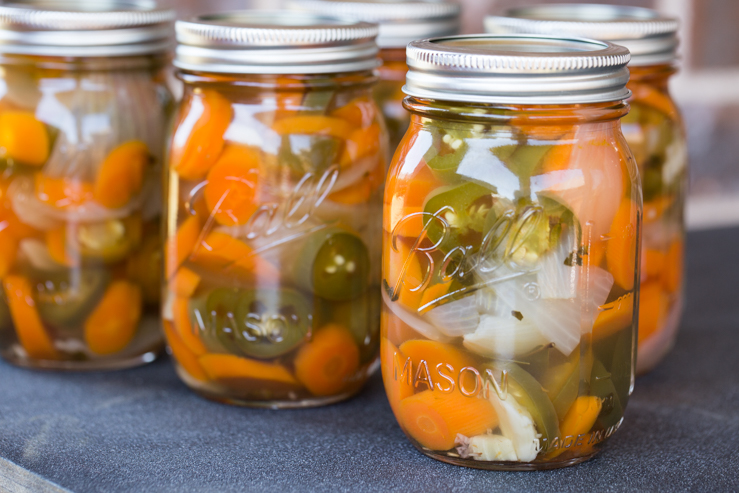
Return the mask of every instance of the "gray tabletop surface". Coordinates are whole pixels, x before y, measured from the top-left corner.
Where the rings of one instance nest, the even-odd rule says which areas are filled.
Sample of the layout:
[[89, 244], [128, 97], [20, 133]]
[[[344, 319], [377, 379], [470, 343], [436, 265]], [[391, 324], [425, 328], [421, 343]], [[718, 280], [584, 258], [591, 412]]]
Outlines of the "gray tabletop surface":
[[394, 420], [378, 376], [373, 377], [363, 393], [347, 402], [320, 409], [279, 411], [243, 409], [209, 402], [194, 395], [178, 380], [167, 358], [142, 368], [111, 373], [67, 374], [27, 371], [0, 362], [0, 490], [97, 492], [118, 491], [384, 491], [388, 490], [417, 491], [739, 491], [739, 243], [739, 229], [723, 229], [689, 235], [688, 304], [676, 348], [654, 372], [637, 380], [637, 387], [627, 410], [624, 425], [608, 442], [604, 451], [589, 463], [550, 472], [506, 473], [475, 470], [444, 464], [422, 456], [407, 441]]

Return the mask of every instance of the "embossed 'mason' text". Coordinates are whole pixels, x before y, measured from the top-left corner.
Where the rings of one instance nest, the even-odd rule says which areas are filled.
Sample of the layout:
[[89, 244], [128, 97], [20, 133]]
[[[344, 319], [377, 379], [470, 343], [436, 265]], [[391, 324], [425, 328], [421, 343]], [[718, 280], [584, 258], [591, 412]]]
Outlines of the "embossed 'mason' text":
[[395, 381], [404, 382], [417, 390], [426, 390], [437, 391], [444, 394], [449, 394], [458, 389], [461, 394], [468, 397], [476, 397], [480, 395], [484, 398], [488, 398], [492, 389], [501, 400], [506, 400], [508, 393], [508, 371], [502, 370], [497, 377], [492, 369], [486, 369], [482, 372], [471, 366], [457, 368], [447, 363], [438, 363], [434, 366], [422, 359], [415, 365], [409, 356], [402, 362], [399, 353], [395, 352], [393, 356], [393, 377]]

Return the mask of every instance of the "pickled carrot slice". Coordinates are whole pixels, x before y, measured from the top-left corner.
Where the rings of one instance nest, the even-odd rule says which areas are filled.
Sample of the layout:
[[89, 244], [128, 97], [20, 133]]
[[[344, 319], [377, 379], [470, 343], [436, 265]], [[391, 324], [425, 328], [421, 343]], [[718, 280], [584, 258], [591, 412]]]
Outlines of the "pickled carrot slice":
[[11, 232], [9, 227], [1, 222], [0, 223], [0, 249], [0, 279], [3, 279], [8, 273], [14, 264], [18, 247], [18, 241]]
[[192, 252], [190, 259], [193, 263], [212, 270], [232, 271], [242, 275], [250, 275], [259, 279], [260, 284], [264, 284], [278, 281], [280, 276], [278, 271], [272, 264], [253, 252], [247, 244], [236, 239], [227, 234], [218, 232], [211, 232]]
[[143, 183], [143, 178], [145, 169], [150, 160], [149, 151], [147, 145], [140, 141], [135, 140], [124, 143], [113, 149], [103, 162], [97, 172], [97, 176], [94, 185], [94, 199], [105, 207], [113, 209], [122, 207], [128, 203], [134, 195], [140, 191]]
[[177, 297], [173, 304], [173, 327], [179, 338], [188, 349], [192, 353], [196, 356], [204, 355], [207, 351], [206, 347], [197, 335], [191, 322], [189, 310], [189, 299]]
[[[422, 166], [414, 175], [396, 176], [389, 177], [387, 189], [393, 191], [392, 195], [386, 193], [384, 229], [389, 233], [395, 232], [397, 235], [412, 238], [419, 238], [425, 222], [422, 214], [427, 197], [443, 184], [432, 172], [428, 166]], [[395, 228], [402, 221], [401, 227]]]
[[556, 200], [569, 208], [580, 222], [583, 229], [591, 228], [594, 240], [607, 233], [618, 210], [625, 192], [626, 172], [624, 158], [618, 147], [614, 128], [608, 123], [584, 126], [571, 137], [577, 144], [556, 145], [543, 157], [541, 166], [542, 174], [532, 177], [532, 187], [538, 193]]
[[633, 322], [634, 302], [633, 297], [633, 293], [630, 293], [613, 302], [600, 307], [601, 311], [596, 319], [592, 331], [594, 341], [595, 340], [606, 338], [627, 327]]
[[311, 135], [323, 135], [343, 139], [348, 139], [352, 133], [352, 129], [343, 119], [320, 115], [303, 115], [284, 118], [274, 123], [272, 129], [280, 135], [290, 135], [294, 134]]
[[588, 252], [583, 255], [583, 265], [586, 265], [590, 267], [599, 267], [602, 263], [606, 252], [607, 242], [603, 241], [593, 241], [588, 247]]
[[342, 326], [337, 324], [328, 324], [315, 333], [311, 342], [306, 344], [299, 349], [294, 361], [296, 378], [315, 396], [328, 396], [338, 394], [348, 386], [350, 378], [356, 373], [359, 367], [359, 350], [350, 332]]
[[35, 174], [35, 189], [37, 198], [42, 202], [54, 207], [62, 209], [72, 207], [77, 207], [95, 198], [94, 189], [94, 185], [91, 183], [72, 178], [52, 178], [40, 172]]
[[408, 340], [422, 338], [423, 336], [417, 332], [414, 328], [404, 322], [398, 316], [388, 316], [389, 309], [384, 308], [381, 316], [382, 320], [382, 327], [385, 327], [385, 334], [388, 340], [393, 344], [397, 346]]
[[211, 380], [222, 380], [241, 379], [261, 381], [267, 381], [296, 386], [300, 384], [286, 368], [278, 364], [265, 363], [228, 354], [206, 354], [197, 358], [200, 365]]
[[19, 341], [22, 346], [31, 358], [38, 359], [54, 360], [59, 359], [59, 355], [53, 344], [52, 339], [44, 327], [37, 310], [31, 284], [25, 277], [15, 275], [5, 276], [4, 283], [5, 294]]
[[[596, 396], [579, 396], [575, 401], [563, 419], [560, 427], [561, 437], [576, 437], [588, 433], [595, 424], [602, 408], [602, 402], [600, 398]], [[565, 451], [565, 447], [553, 451], [547, 455], [550, 459], [556, 457]]]
[[43, 165], [48, 159], [50, 151], [50, 139], [45, 125], [36, 118], [34, 112], [24, 111], [4, 111], [0, 116], [0, 148], [4, 149], [5, 157], [13, 159], [28, 165], [39, 166]]
[[408, 368], [404, 370], [404, 366], [407, 361], [407, 357], [391, 342], [386, 338], [382, 337], [380, 345], [381, 357], [381, 367], [383, 380], [389, 402], [392, 410], [398, 420], [400, 420], [399, 407], [401, 401], [406, 398], [414, 394], [414, 389], [412, 384], [413, 374], [412, 365], [408, 365]]
[[375, 123], [365, 128], [360, 128], [353, 131], [346, 140], [346, 144], [340, 160], [340, 164], [342, 168], [348, 167], [360, 159], [377, 154], [379, 151], [381, 140], [381, 132], [379, 124]]
[[398, 302], [405, 306], [408, 309], [414, 312], [419, 308], [424, 292], [422, 286], [424, 282], [425, 274], [422, 270], [421, 265], [416, 255], [410, 256], [411, 249], [404, 242], [398, 241], [397, 246], [398, 252], [387, 242], [384, 261], [386, 266], [385, 271], [385, 278], [391, 290], [399, 290], [395, 293]]
[[200, 218], [194, 215], [186, 218], [177, 230], [176, 234], [167, 240], [165, 255], [165, 259], [167, 278], [171, 278], [194, 250], [201, 232]]
[[8, 193], [8, 188], [13, 180], [13, 176], [6, 179], [0, 178], [0, 224], [5, 223], [7, 228], [14, 237], [19, 240], [31, 237], [37, 237], [42, 234], [30, 226], [19, 220], [12, 209], [12, 205]]
[[191, 270], [185, 267], [181, 267], [173, 277], [170, 283], [170, 288], [178, 297], [187, 298], [191, 297], [199, 285], [201, 278], [200, 276]]
[[99, 355], [109, 355], [117, 353], [126, 348], [133, 339], [137, 331], [142, 309], [142, 296], [140, 288], [134, 284], [120, 279], [110, 284], [98, 305], [88, 317], [84, 325], [84, 339], [90, 351]]
[[631, 100], [647, 105], [663, 113], [673, 120], [678, 119], [678, 111], [674, 103], [668, 94], [659, 90], [650, 84], [641, 84], [632, 81], [628, 84], [628, 88], [632, 91], [632, 95]]
[[[451, 286], [451, 282], [446, 283], [439, 283], [433, 284], [428, 287], [424, 290], [419, 304], [419, 308], [423, 307], [433, 302], [438, 300], [448, 293]], [[431, 309], [432, 307], [427, 308]]]
[[[399, 349], [406, 357], [410, 357], [413, 363], [414, 372], [423, 361], [427, 364], [431, 380], [435, 382], [439, 381], [439, 371], [452, 377], [456, 383], [458, 374], [464, 367], [475, 367], [475, 360], [470, 356], [453, 345], [429, 340], [410, 340], [401, 344]], [[475, 375], [471, 372], [465, 372], [462, 384], [466, 390], [470, 391], [476, 387]], [[419, 382], [415, 387], [416, 391], [428, 389], [426, 385]], [[446, 365], [450, 365], [452, 369], [446, 368]]]
[[193, 379], [204, 382], [208, 380], [208, 376], [203, 369], [200, 364], [197, 356], [191, 352], [187, 346], [180, 340], [171, 323], [167, 320], [163, 320], [163, 329], [171, 352], [177, 362]]
[[659, 250], [649, 249], [644, 249], [642, 260], [642, 269], [645, 274], [647, 279], [650, 279], [656, 277], [660, 277], [665, 266], [666, 254]]
[[449, 394], [444, 394], [438, 391], [424, 391], [402, 400], [399, 407], [400, 421], [404, 430], [422, 446], [432, 450], [448, 450], [454, 447], [457, 434], [461, 434], [468, 437], [480, 435], [496, 428], [498, 424], [498, 416], [491, 403], [486, 399], [475, 397], [467, 397], [457, 392]]
[[374, 122], [377, 115], [376, 107], [373, 101], [365, 97], [360, 97], [352, 100], [347, 104], [333, 111], [331, 116], [343, 119], [355, 127], [360, 128], [368, 127]]
[[349, 205], [355, 205], [365, 203], [369, 200], [374, 189], [372, 182], [369, 179], [363, 178], [355, 184], [351, 186], [333, 193], [329, 195], [329, 200], [342, 204]]
[[664, 260], [664, 264], [662, 280], [662, 284], [667, 291], [673, 293], [681, 289], [684, 269], [684, 244], [682, 240], [675, 240], [670, 246]]
[[671, 207], [675, 199], [671, 196], [661, 196], [649, 202], [645, 202], [643, 208], [644, 208], [643, 217], [645, 223], [651, 223], [660, 221], [665, 211], [666, 211]]
[[73, 267], [79, 265], [79, 256], [77, 255], [68, 248], [66, 241], [66, 229], [63, 225], [63, 227], [48, 231], [46, 234], [46, 243], [49, 254], [54, 261], [62, 265]]
[[633, 289], [635, 280], [635, 272], [637, 245], [636, 239], [637, 213], [638, 209], [635, 203], [630, 200], [624, 200], [619, 208], [613, 220], [607, 242], [606, 258], [608, 270], [613, 276], [616, 283], [625, 290], [629, 291]]
[[669, 299], [659, 282], [648, 282], [641, 285], [639, 308], [638, 340], [639, 344], [648, 339], [659, 331], [665, 322], [669, 306]]
[[212, 90], [206, 90], [194, 95], [189, 107], [189, 114], [185, 114], [173, 137], [171, 155], [171, 167], [178, 173], [181, 178], [188, 180], [198, 180], [204, 177], [220, 155], [225, 144], [224, 136], [233, 118], [233, 110], [230, 102], [218, 93]]
[[242, 225], [246, 223], [259, 206], [258, 196], [259, 186], [259, 168], [260, 160], [258, 151], [247, 147], [235, 145], [228, 145], [224, 150], [221, 156], [209, 172], [207, 176], [207, 184], [204, 189], [204, 197], [208, 209], [218, 223], [228, 226]]

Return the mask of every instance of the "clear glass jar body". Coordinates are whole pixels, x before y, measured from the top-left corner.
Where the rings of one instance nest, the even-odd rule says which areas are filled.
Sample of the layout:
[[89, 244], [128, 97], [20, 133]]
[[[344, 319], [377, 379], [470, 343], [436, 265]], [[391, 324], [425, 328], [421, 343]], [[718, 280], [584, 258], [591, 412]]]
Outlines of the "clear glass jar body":
[[640, 311], [637, 374], [647, 372], [660, 362], [673, 346], [677, 333], [683, 307], [684, 229], [684, 213], [688, 178], [687, 147], [683, 123], [678, 110], [668, 91], [668, 79], [675, 71], [670, 65], [631, 67], [631, 79], [628, 85], [632, 92], [630, 103], [631, 111], [622, 121], [622, 129], [636, 160], [642, 181], [644, 197], [644, 215], [642, 245]]
[[408, 69], [406, 58], [405, 48], [388, 48], [380, 50], [380, 57], [383, 65], [378, 69], [380, 78], [375, 88], [375, 98], [383, 114], [388, 131], [389, 139], [389, 150], [392, 156], [406, 132], [410, 123], [410, 115], [403, 106], [403, 100], [405, 96], [402, 90]]
[[124, 368], [153, 361], [164, 345], [158, 321], [161, 252], [161, 164], [165, 146], [166, 124], [173, 100], [165, 82], [163, 57], [87, 58], [68, 59], [8, 56], [0, 60], [2, 71], [0, 90], [0, 122], [2, 217], [0, 272], [3, 280], [0, 350], [3, 358], [15, 364], [37, 368], [79, 370]]
[[168, 300], [163, 309], [164, 327], [181, 378], [199, 394], [212, 399], [235, 404], [269, 407], [300, 407], [320, 405], [342, 400], [356, 393], [377, 366], [379, 339], [379, 296], [382, 193], [386, 168], [387, 137], [381, 115], [370, 94], [375, 77], [370, 72], [327, 76], [223, 76], [183, 73], [185, 92], [173, 138], [169, 164], [165, 295]]
[[382, 370], [388, 398], [399, 424], [414, 445], [426, 455], [450, 463], [483, 469], [526, 470], [562, 467], [589, 459], [619, 426], [633, 385], [638, 287], [638, 241], [641, 201], [636, 168], [618, 124], [627, 107], [621, 103], [558, 107], [461, 105], [454, 108], [438, 101], [406, 99], [407, 107], [413, 111], [411, 125], [390, 167], [385, 197], [383, 252]]

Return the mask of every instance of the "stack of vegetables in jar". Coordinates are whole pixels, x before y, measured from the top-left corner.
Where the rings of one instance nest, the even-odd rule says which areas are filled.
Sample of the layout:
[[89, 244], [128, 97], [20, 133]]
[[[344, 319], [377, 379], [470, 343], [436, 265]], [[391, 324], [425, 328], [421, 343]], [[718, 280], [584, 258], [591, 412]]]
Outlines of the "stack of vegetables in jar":
[[[412, 113], [412, 124], [391, 166], [385, 198], [381, 359], [388, 400], [401, 427], [418, 449], [437, 459], [471, 467], [517, 469], [557, 468], [588, 459], [619, 426], [632, 388], [636, 325], [638, 245], [641, 198], [635, 164], [620, 130], [619, 119], [627, 112], [624, 68], [628, 51], [612, 46], [602, 51], [615, 55], [602, 69], [618, 90], [602, 96], [622, 101], [556, 105], [480, 104], [457, 87], [476, 87], [430, 78], [437, 66], [425, 63], [437, 53], [448, 54], [434, 63], [449, 63], [459, 46], [454, 38], [411, 43], [408, 54], [426, 73], [408, 79], [406, 106]], [[478, 85], [489, 69], [491, 82], [504, 77], [495, 67], [505, 67], [509, 55], [537, 57], [515, 74], [520, 77], [532, 66], [547, 66], [547, 53], [568, 52], [569, 45], [554, 38], [481, 37], [460, 39], [463, 53], [480, 58], [457, 70], [473, 72]], [[553, 71], [577, 74], [578, 59]], [[602, 45], [580, 41], [583, 58]], [[465, 103], [449, 103], [443, 88]], [[492, 83], [478, 89], [484, 98], [491, 91]], [[526, 102], [526, 93], [514, 97]]]
[[[356, 392], [367, 378], [377, 358], [379, 339], [379, 294], [381, 207], [386, 159], [386, 137], [382, 120], [370, 92], [373, 75], [367, 71], [343, 75], [225, 76], [195, 75], [182, 71], [186, 92], [173, 140], [169, 170], [168, 238], [166, 249], [167, 300], [163, 314], [166, 334], [182, 378], [199, 393], [214, 399], [243, 404], [284, 407], [314, 405], [342, 399]], [[235, 20], [249, 30], [250, 21]], [[269, 17], [264, 23], [283, 22]]]
[[[171, 100], [160, 72], [163, 63], [155, 53], [162, 50], [159, 43], [146, 56], [111, 58], [74, 56], [79, 47], [70, 47], [69, 58], [13, 55], [13, 45], [1, 48], [12, 52], [4, 58], [0, 96], [0, 273], [4, 291], [0, 304], [0, 349], [5, 359], [24, 366], [65, 369], [99, 369], [124, 367], [152, 361], [163, 346], [156, 315], [160, 297], [161, 242], [159, 233], [161, 210], [161, 163], [167, 114]], [[143, 25], [160, 27], [172, 17], [171, 11], [145, 11], [139, 17]], [[34, 6], [7, 7], [2, 13], [12, 29], [22, 28], [17, 25]], [[65, 12], [49, 11], [49, 23], [60, 22], [58, 29], [65, 29]], [[90, 21], [108, 12], [88, 12]], [[96, 30], [81, 35], [99, 35]], [[148, 51], [145, 43], [137, 51]]]
[[684, 221], [688, 168], [686, 138], [680, 114], [668, 91], [668, 79], [676, 72], [678, 20], [649, 9], [622, 6], [579, 4], [529, 6], [509, 9], [501, 16], [490, 16], [485, 21], [487, 32], [502, 33], [564, 34], [602, 39], [629, 48], [632, 56], [629, 66], [631, 77], [627, 87], [631, 90], [630, 112], [622, 121], [623, 133], [636, 159], [643, 188], [644, 207], [641, 266], [641, 294], [640, 299], [637, 372], [644, 373], [655, 367], [670, 350], [676, 337], [683, 304]]

